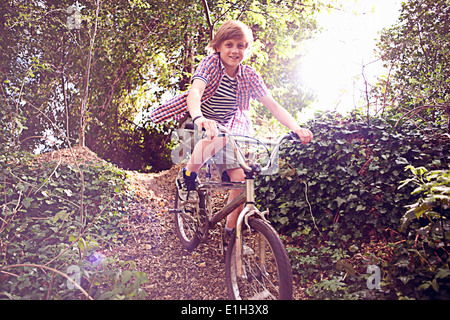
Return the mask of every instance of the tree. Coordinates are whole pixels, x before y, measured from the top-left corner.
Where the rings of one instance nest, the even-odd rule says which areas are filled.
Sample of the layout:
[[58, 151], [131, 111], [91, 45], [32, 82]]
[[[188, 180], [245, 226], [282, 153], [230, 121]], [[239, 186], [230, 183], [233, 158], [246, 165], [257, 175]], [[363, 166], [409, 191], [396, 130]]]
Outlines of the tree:
[[400, 16], [397, 23], [388, 29], [382, 31], [378, 48], [386, 67], [391, 70], [389, 78], [382, 80], [377, 89], [376, 94], [385, 104], [390, 100], [392, 105], [397, 107], [396, 111], [402, 116], [409, 117], [421, 114], [424, 120], [437, 121], [443, 116], [449, 117], [450, 111], [450, 2], [446, 0], [411, 0], [403, 3]]
[[[45, 145], [46, 132], [51, 130], [57, 132], [64, 128], [64, 102], [68, 103], [71, 99], [66, 96], [68, 79], [64, 75], [67, 69], [66, 61], [63, 57], [66, 47], [61, 45], [67, 40], [62, 31], [63, 25], [62, 20], [58, 18], [62, 13], [52, 8], [44, 12], [40, 6], [33, 2], [27, 3], [7, 1], [2, 1], [0, 8], [2, 17], [0, 25], [0, 44], [2, 48], [0, 67], [0, 81], [2, 97], [2, 104], [10, 107], [11, 112], [16, 117], [21, 119], [20, 124], [23, 129], [17, 139], [23, 140], [22, 147], [33, 150], [40, 144]], [[31, 137], [40, 137], [40, 139], [31, 139]]]
[[[269, 1], [245, 0], [232, 2], [228, 1], [209, 1], [203, 0], [203, 15], [207, 18], [198, 20], [197, 24], [192, 31], [196, 34], [197, 44], [193, 54], [197, 56], [197, 63], [205, 54], [204, 48], [220, 25], [225, 21], [231, 19], [238, 19], [250, 26], [254, 34], [255, 41], [251, 57], [245, 63], [255, 68], [263, 77], [267, 85], [277, 100], [291, 112], [295, 114], [310, 103], [314, 97], [302, 87], [297, 75], [299, 62], [302, 52], [301, 47], [306, 39], [311, 38], [316, 28], [315, 21], [311, 15], [318, 9], [314, 1], [281, 1], [273, 2]], [[265, 109], [260, 108], [255, 113], [269, 115]], [[191, 65], [189, 77], [194, 70]]]
[[[239, 0], [234, 1], [212, 0], [208, 1], [168, 0], [162, 5], [158, 0], [77, 1], [34, 0], [24, 2], [1, 0], [0, 10], [0, 80], [2, 104], [8, 106], [22, 128], [15, 133], [22, 149], [45, 153], [56, 145], [63, 148], [76, 143], [88, 146], [102, 157], [124, 164], [129, 159], [141, 163], [138, 168], [146, 168], [143, 150], [151, 150], [153, 155], [166, 154], [168, 142], [166, 136], [171, 127], [159, 127], [145, 121], [145, 112], [154, 105], [161, 104], [165, 97], [187, 90], [196, 65], [206, 53], [205, 48], [214, 30], [226, 19], [240, 19], [252, 27], [256, 38], [254, 55], [247, 61], [264, 74], [268, 86], [281, 103], [295, 112], [307, 104], [309, 98], [296, 81], [294, 67], [299, 57], [298, 50], [302, 40], [310, 36], [315, 25], [310, 15], [316, 9], [310, 2]], [[160, 141], [159, 147], [151, 141]], [[141, 153], [140, 160], [134, 157]], [[143, 121], [137, 122], [138, 115]]]
[[[127, 94], [145, 81], [142, 70], [160, 51], [160, 47], [169, 47], [165, 38], [159, 36], [164, 33], [158, 16], [161, 10], [157, 2], [145, 2], [146, 9], [139, 6], [139, 1], [114, 1], [80, 2], [74, 9], [72, 1], [54, 1], [48, 0], [23, 2], [9, 1], [2, 1], [0, 26], [1, 62], [0, 72], [2, 99], [3, 104], [11, 107], [12, 113], [22, 116], [21, 147], [25, 149], [40, 152], [47, 151], [54, 145], [67, 146], [69, 142], [84, 144], [85, 133], [90, 144], [97, 140], [99, 128], [115, 132], [119, 131], [123, 116], [127, 121], [130, 114], [129, 108], [122, 103]], [[149, 50], [156, 43], [156, 50]], [[99, 141], [100, 145], [105, 141]]]

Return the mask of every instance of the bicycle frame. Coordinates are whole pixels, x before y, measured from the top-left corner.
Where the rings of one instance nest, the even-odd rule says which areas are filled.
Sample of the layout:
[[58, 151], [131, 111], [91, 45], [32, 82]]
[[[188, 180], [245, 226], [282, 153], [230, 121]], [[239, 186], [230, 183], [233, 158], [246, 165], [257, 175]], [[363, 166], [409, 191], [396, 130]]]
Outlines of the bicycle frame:
[[[245, 182], [217, 182], [207, 181], [200, 184], [197, 188], [198, 191], [204, 190], [205, 191], [213, 189], [241, 189], [244, 191], [215, 214], [207, 221], [205, 233], [223, 219], [236, 209], [245, 204], [243, 209], [238, 216], [236, 228], [236, 254], [237, 272], [239, 277], [246, 277], [242, 262], [242, 255], [243, 239], [242, 235], [243, 225], [245, 223], [250, 231], [248, 220], [250, 216], [257, 215], [262, 219], [268, 221], [265, 217], [267, 211], [261, 212], [255, 205], [255, 191], [254, 180], [256, 175], [266, 172], [270, 169], [272, 162], [277, 158], [280, 147], [284, 139], [296, 139], [292, 132], [287, 134], [278, 139], [277, 143], [269, 142], [275, 146], [270, 155], [268, 164], [262, 168], [257, 165], [247, 165], [234, 136], [227, 133], [226, 129], [219, 126], [219, 129], [225, 134], [232, 144], [236, 158], [246, 175]], [[260, 252], [261, 269], [265, 271], [265, 258], [264, 253]]]

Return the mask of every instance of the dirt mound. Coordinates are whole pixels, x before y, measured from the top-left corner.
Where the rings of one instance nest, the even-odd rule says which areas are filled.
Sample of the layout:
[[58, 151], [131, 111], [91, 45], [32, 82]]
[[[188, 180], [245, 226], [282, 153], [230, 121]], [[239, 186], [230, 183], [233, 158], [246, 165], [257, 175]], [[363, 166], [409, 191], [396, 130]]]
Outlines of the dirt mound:
[[76, 164], [74, 163], [82, 164], [86, 164], [87, 162], [100, 163], [106, 165], [111, 165], [110, 163], [104, 160], [99, 157], [92, 151], [87, 147], [76, 146], [71, 148], [61, 149], [50, 152], [37, 156], [35, 160], [37, 163], [56, 162], [63, 164]]

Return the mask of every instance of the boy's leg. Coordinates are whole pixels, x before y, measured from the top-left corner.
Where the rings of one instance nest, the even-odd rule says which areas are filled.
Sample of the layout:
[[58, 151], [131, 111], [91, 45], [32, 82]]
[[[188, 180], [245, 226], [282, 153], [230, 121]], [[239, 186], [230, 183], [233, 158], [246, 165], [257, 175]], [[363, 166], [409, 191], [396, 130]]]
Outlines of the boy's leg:
[[209, 158], [222, 148], [226, 142], [226, 138], [224, 137], [222, 138], [216, 138], [212, 140], [202, 139], [194, 146], [194, 150], [192, 151], [192, 155], [187, 164], [185, 168], [182, 169], [176, 179], [177, 183], [178, 191], [179, 198], [184, 201], [188, 198], [191, 190], [195, 190], [197, 185], [197, 173], [200, 168], [203, 164]]
[[[242, 205], [236, 209], [230, 214], [227, 217], [227, 222], [225, 228], [223, 242], [224, 249], [225, 251], [229, 242], [229, 238], [233, 234], [233, 230], [236, 226], [238, 217], [244, 206]], [[245, 180], [245, 176], [244, 172], [242, 168], [238, 168], [234, 169], [228, 169], [227, 172], [230, 177], [230, 180], [236, 182]], [[229, 196], [228, 203], [238, 196], [243, 191], [238, 189], [232, 189]], [[244, 237], [243, 250], [243, 255], [249, 255], [254, 254], [254, 250], [251, 249], [246, 243]]]
[[212, 156], [218, 151], [223, 148], [226, 143], [226, 137], [217, 137], [212, 140], [204, 139], [200, 140], [195, 146], [191, 157], [186, 165], [186, 169], [191, 172], [197, 172], [206, 160], [207, 160]]
[[[227, 220], [226, 227], [229, 229], [234, 229], [236, 226], [237, 221], [239, 213], [243, 210], [243, 205], [242, 205], [236, 209], [230, 214], [227, 216]], [[230, 180], [234, 182], [238, 182], [246, 180], [245, 179], [245, 174], [242, 168], [236, 168], [234, 169], [228, 169], [227, 172], [230, 177]], [[242, 191], [243, 190], [236, 189], [232, 189], [229, 194], [228, 203], [229, 203], [239, 195]]]

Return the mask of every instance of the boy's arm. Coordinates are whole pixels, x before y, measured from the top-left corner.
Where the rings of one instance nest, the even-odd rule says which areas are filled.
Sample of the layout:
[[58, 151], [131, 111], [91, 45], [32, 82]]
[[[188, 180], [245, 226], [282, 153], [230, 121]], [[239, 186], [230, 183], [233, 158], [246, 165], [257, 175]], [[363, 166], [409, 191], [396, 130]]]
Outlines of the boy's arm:
[[206, 119], [202, 114], [201, 109], [201, 98], [203, 94], [206, 87], [206, 83], [202, 80], [198, 79], [194, 79], [188, 94], [187, 101], [187, 108], [190, 115], [192, 119], [195, 119], [195, 123], [198, 127], [200, 131], [205, 127], [207, 138], [211, 139], [217, 136], [218, 134], [217, 126], [215, 121]]
[[201, 80], [195, 79], [192, 84], [187, 97], [187, 106], [189, 113], [193, 119], [198, 116], [202, 116], [201, 109], [201, 98], [203, 94], [206, 87], [206, 83], [205, 82]]
[[308, 129], [304, 129], [300, 127], [290, 113], [283, 107], [278, 104], [273, 98], [270, 94], [268, 94], [258, 99], [262, 104], [268, 108], [274, 117], [284, 125], [297, 134], [301, 140], [303, 144], [307, 144], [312, 141], [313, 137], [312, 132]]

